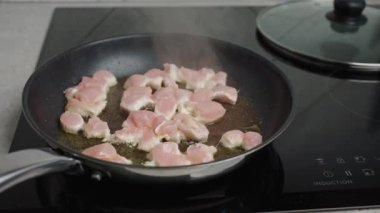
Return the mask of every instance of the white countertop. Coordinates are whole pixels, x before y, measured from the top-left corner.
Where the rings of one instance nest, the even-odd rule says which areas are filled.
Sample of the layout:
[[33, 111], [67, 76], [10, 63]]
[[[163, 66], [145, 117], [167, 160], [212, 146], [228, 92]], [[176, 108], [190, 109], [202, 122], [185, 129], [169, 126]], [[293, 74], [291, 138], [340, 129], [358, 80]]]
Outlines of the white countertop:
[[[83, 0], [79, 1], [71, 0], [0, 0], [0, 70], [1, 74], [0, 81], [0, 121], [0, 154], [4, 154], [8, 152], [21, 111], [21, 96], [23, 87], [26, 81], [34, 69], [53, 11], [57, 7], [108, 7], [121, 6], [125, 7], [134, 6], [158, 6], [162, 5], [181, 6], [236, 5], [271, 5], [285, 0], [121, 0], [117, 1], [109, 0]], [[380, 212], [380, 210], [353, 210], [352, 212]], [[380, 4], [379, 0], [368, 0], [367, 4]]]

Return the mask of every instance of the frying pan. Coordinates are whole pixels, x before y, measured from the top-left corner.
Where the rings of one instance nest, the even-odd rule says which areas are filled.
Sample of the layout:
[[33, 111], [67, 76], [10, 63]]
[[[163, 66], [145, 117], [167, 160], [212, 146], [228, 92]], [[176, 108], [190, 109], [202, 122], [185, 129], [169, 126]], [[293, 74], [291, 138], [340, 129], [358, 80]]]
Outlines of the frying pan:
[[[151, 183], [156, 182], [163, 183], [190, 183], [208, 179], [227, 173], [237, 167], [251, 155], [268, 145], [286, 129], [292, 117], [293, 99], [291, 88], [287, 80], [281, 71], [263, 57], [249, 50], [234, 44], [219, 40], [200, 36], [180, 34], [140, 34], [107, 39], [85, 44], [62, 53], [41, 66], [31, 75], [24, 88], [22, 102], [23, 112], [29, 124], [48, 144], [50, 148], [22, 150], [0, 157], [0, 192], [24, 180], [44, 174], [61, 171], [90, 174], [93, 178], [98, 179], [106, 177], [118, 179]], [[82, 76], [90, 76], [96, 71], [102, 69], [110, 70], [118, 77], [122, 77], [137, 73], [141, 73], [152, 68], [161, 68], [162, 64], [167, 62], [196, 69], [207, 67], [228, 72], [228, 82], [239, 89], [239, 97], [245, 97], [252, 102], [258, 115], [262, 121], [260, 128], [263, 136], [263, 143], [254, 149], [226, 158], [207, 163], [187, 166], [171, 167], [147, 167], [139, 165], [126, 165], [100, 160], [83, 155], [79, 151], [72, 149], [60, 140], [59, 136], [62, 132], [58, 121], [65, 105], [64, 89], [78, 83]]]

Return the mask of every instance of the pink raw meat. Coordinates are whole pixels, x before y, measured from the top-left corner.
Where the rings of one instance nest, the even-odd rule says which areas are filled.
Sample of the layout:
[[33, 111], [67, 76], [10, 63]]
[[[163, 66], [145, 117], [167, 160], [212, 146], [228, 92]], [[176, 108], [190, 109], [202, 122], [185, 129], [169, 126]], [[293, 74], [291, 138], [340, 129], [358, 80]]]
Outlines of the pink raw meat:
[[213, 94], [213, 99], [224, 103], [235, 104], [238, 98], [238, 91], [233, 87], [217, 84], [216, 86], [212, 88]]
[[64, 131], [68, 133], [76, 134], [81, 130], [82, 130], [84, 125], [84, 121], [82, 117], [77, 113], [67, 111], [60, 115], [60, 121]]
[[130, 112], [128, 118], [123, 122], [122, 126], [125, 127], [129, 127], [148, 128], [153, 128], [153, 124], [158, 115], [153, 112], [145, 110], [137, 110], [139, 111], [134, 111]]
[[251, 132], [247, 132], [244, 134], [244, 138], [243, 141], [242, 146], [245, 150], [249, 150], [261, 144], [262, 142], [262, 137], [260, 133], [249, 131]]
[[225, 147], [228, 148], [235, 148], [241, 146], [243, 142], [244, 137], [244, 133], [242, 131], [238, 130], [232, 130], [225, 132], [222, 136], [220, 140], [221, 144]]
[[213, 99], [214, 91], [208, 88], [201, 88], [199, 89], [195, 89], [193, 94], [190, 100], [192, 101], [199, 102], [207, 101], [211, 101]]
[[148, 152], [152, 150], [156, 145], [160, 143], [160, 139], [157, 136], [153, 131], [154, 130], [146, 130], [143, 135], [143, 136], [138, 144], [138, 147], [136, 147], [140, 150]]
[[218, 84], [225, 85], [226, 85], [227, 81], [227, 73], [221, 71], [217, 72], [207, 83], [206, 86], [208, 88], [212, 88]]
[[174, 118], [173, 120], [177, 122], [178, 126], [178, 128], [186, 137], [186, 139], [190, 139], [195, 141], [206, 142], [208, 138], [209, 132], [207, 128], [203, 123], [199, 122], [192, 117], [192, 116], [184, 114], [177, 114]]
[[78, 89], [85, 88], [93, 87], [98, 88], [102, 91], [106, 93], [108, 93], [107, 92], [109, 88], [107, 82], [103, 80], [100, 80], [92, 78], [85, 76], [83, 76], [81, 82], [77, 85], [78, 87]]
[[139, 74], [135, 74], [128, 77], [123, 86], [124, 89], [127, 89], [131, 87], [144, 87], [146, 86], [148, 81], [146, 77], [143, 75]]
[[204, 144], [198, 143], [194, 144], [193, 144], [188, 147], [186, 153], [187, 157], [193, 164], [204, 163], [209, 162], [214, 160], [214, 155], [217, 151], [217, 149], [213, 146], [208, 146]]
[[103, 90], [99, 87], [82, 87], [75, 93], [74, 98], [75, 98], [82, 102], [89, 103], [95, 103], [97, 102], [106, 100], [106, 92], [102, 91]]
[[136, 146], [141, 140], [143, 136], [144, 132], [144, 128], [142, 128], [131, 126], [132, 127], [127, 127], [120, 130], [115, 131], [114, 135], [113, 133], [110, 140], [113, 143], [123, 143], [127, 144], [131, 146]]
[[104, 140], [107, 140], [109, 138], [110, 134], [110, 130], [107, 123], [103, 121], [97, 117], [91, 117], [85, 125], [84, 128], [84, 135], [88, 138], [104, 138]]
[[117, 84], [117, 80], [115, 76], [110, 71], [104, 70], [98, 70], [100, 71], [96, 71], [93, 75], [93, 78], [99, 80], [105, 81], [107, 83], [108, 87], [111, 87]]
[[128, 89], [124, 91], [120, 105], [122, 109], [124, 109], [130, 112], [133, 111], [139, 110], [149, 105], [153, 105], [154, 103], [151, 97], [152, 91], [152, 89], [148, 87], [129, 87]]
[[69, 98], [64, 110], [77, 113], [84, 117], [92, 116], [96, 116], [100, 114], [104, 109], [106, 107], [107, 101], [102, 101], [95, 103], [88, 103], [82, 102], [74, 98]]
[[107, 143], [103, 143], [88, 148], [82, 151], [82, 154], [99, 159], [117, 163], [127, 164], [131, 164], [133, 163], [129, 160], [119, 155], [116, 150], [111, 144]]
[[185, 139], [185, 134], [184, 136], [183, 132], [178, 129], [178, 121], [168, 120], [166, 121], [165, 121], [159, 125], [157, 127], [154, 131], [157, 136], [161, 139], [165, 139], [167, 141], [173, 141], [177, 143], [181, 142], [180, 141]]
[[164, 67], [164, 71], [170, 78], [171, 79], [175, 81], [175, 82], [179, 82], [178, 73], [178, 67], [176, 65], [168, 63], [166, 63], [162, 66]]
[[148, 70], [144, 75], [146, 77], [147, 81], [147, 86], [149, 86], [153, 88], [153, 89], [157, 89], [161, 88], [163, 79], [164, 72], [158, 69], [150, 69], [152, 70]]
[[178, 146], [176, 143], [172, 142], [166, 142], [164, 143], [160, 143], [158, 144], [153, 148], [148, 156], [152, 161], [154, 161], [157, 166], [175, 166], [190, 165], [191, 163], [184, 154], [183, 154], [179, 151]]
[[181, 113], [188, 114], [192, 116], [197, 120], [201, 122], [206, 124], [210, 124], [215, 123], [215, 122], [223, 117], [226, 111], [221, 104], [216, 102], [212, 101], [194, 102], [190, 101], [179, 105], [178, 110]]

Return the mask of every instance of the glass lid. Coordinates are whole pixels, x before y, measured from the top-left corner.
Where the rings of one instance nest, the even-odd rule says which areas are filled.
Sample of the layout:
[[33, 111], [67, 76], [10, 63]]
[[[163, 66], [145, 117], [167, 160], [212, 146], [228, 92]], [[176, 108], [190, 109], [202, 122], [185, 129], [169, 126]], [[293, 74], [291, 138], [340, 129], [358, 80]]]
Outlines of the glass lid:
[[277, 49], [291, 57], [304, 62], [322, 65], [322, 66], [331, 65], [345, 69], [378, 74], [380, 73], [380, 10], [366, 5], [364, 0], [338, 0], [332, 1], [302, 0], [300, 1], [292, 1], [263, 10], [259, 15], [257, 21], [258, 30], [266, 42]]

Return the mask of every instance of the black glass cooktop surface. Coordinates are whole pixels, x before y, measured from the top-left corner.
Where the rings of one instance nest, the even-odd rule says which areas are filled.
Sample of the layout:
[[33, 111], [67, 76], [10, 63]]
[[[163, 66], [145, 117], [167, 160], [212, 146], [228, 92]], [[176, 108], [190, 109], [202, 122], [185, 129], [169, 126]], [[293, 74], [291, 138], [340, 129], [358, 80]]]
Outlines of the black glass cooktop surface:
[[[249, 7], [224, 7], [170, 8], [60, 8], [55, 11], [37, 64], [41, 64], [58, 53], [82, 43], [110, 37], [136, 33], [156, 32], [187, 33], [207, 36], [231, 42], [248, 48], [262, 55], [279, 67], [290, 80], [295, 93], [295, 116], [288, 129], [271, 145], [252, 156], [250, 160], [236, 171], [217, 179], [197, 184], [175, 186], [144, 185], [106, 180], [97, 182], [85, 176], [78, 176], [61, 173], [45, 176], [27, 181], [0, 194], [0, 212], [49, 212], [88, 211], [99, 212], [149, 212], [154, 210], [164, 212], [235, 212], [280, 211], [373, 208], [380, 205], [380, 82], [374, 81], [345, 79], [334, 75], [335, 70], [320, 72], [308, 66], [299, 67], [294, 63], [289, 63], [275, 55], [261, 43], [256, 31], [255, 18], [261, 8]], [[10, 151], [47, 146], [33, 131], [21, 115], [12, 146]]]

